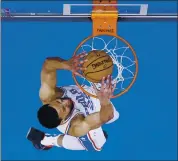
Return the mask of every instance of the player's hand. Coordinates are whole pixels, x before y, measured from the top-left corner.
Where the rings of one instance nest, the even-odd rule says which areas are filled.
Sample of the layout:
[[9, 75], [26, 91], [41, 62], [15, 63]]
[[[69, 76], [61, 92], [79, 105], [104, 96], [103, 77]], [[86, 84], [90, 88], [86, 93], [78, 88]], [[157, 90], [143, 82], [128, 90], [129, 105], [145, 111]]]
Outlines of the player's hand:
[[81, 54], [74, 56], [69, 60], [67, 61], [68, 69], [74, 73], [76, 75], [83, 77], [80, 73], [80, 71], [84, 71], [86, 69], [82, 67], [84, 63], [84, 62], [88, 61], [87, 60], [83, 58], [88, 54], [84, 53], [81, 53]]
[[110, 101], [111, 97], [112, 98], [114, 90], [115, 90], [116, 84], [112, 84], [112, 78], [109, 74], [108, 77], [103, 77], [101, 84], [101, 89], [99, 90], [98, 91], [95, 85], [93, 85], [93, 86], [95, 90], [97, 96], [100, 101], [101, 105], [107, 105]]

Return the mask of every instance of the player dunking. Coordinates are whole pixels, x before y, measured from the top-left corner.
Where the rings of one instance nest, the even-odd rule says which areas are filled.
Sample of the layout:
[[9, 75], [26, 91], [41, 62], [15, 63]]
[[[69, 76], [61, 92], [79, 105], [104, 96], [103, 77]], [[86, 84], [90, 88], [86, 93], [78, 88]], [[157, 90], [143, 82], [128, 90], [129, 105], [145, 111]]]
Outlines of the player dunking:
[[[41, 75], [41, 79], [40, 98], [43, 104], [43, 106], [39, 109], [38, 114], [38, 118], [40, 123], [45, 127], [51, 129], [56, 128], [65, 135], [60, 135], [53, 137], [46, 137], [41, 138], [40, 143], [42, 147], [54, 146], [62, 146], [68, 149], [75, 150], [95, 150], [100, 151], [106, 141], [105, 136], [101, 127], [104, 124], [113, 122], [118, 119], [119, 113], [115, 109], [113, 105], [110, 101], [115, 87], [111, 83], [111, 76], [102, 79], [102, 84], [100, 92], [95, 88], [94, 92], [91, 88], [85, 87], [86, 90], [89, 90], [96, 93], [98, 99], [93, 98], [88, 96], [84, 93], [76, 86], [56, 87], [56, 71], [64, 69], [69, 70], [78, 75], [81, 75], [76, 71], [80, 70], [84, 70], [81, 65], [88, 60], [80, 60], [86, 56], [86, 54], [81, 54], [74, 57], [67, 61], [57, 57], [55, 58], [47, 58], [43, 65]], [[65, 79], [65, 77], [62, 78]]]

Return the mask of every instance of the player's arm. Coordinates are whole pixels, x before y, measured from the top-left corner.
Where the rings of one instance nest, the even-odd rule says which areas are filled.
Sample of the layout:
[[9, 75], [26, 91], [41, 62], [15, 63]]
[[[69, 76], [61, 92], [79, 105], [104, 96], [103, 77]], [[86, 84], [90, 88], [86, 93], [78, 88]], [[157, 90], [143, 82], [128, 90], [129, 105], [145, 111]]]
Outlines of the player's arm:
[[[102, 82], [102, 86], [100, 91], [96, 91], [98, 90], [95, 88], [97, 96], [98, 96], [99, 100], [100, 100], [101, 108], [100, 112], [98, 112], [91, 114], [86, 117], [84, 117], [81, 115], [78, 116], [73, 119], [75, 120], [71, 121], [75, 123], [73, 124], [72, 125], [70, 131], [69, 129], [69, 134], [75, 136], [82, 136], [86, 134], [91, 130], [95, 129], [99, 127], [113, 118], [114, 114], [113, 108], [111, 102], [110, 104], [110, 99], [113, 93], [115, 86], [116, 85], [112, 86], [111, 81], [111, 76], [107, 76], [109, 77], [105, 80], [105, 78], [103, 78]], [[105, 82], [106, 80], [106, 84]]]
[[51, 147], [55, 146], [64, 148], [70, 150], [86, 150], [80, 142], [78, 138], [76, 137], [75, 137], [68, 135], [61, 134], [57, 136], [49, 136], [49, 135], [44, 137], [43, 140], [42, 139], [40, 143], [44, 146], [46, 147], [50, 147], [51, 145]]
[[56, 71], [61, 69], [68, 70], [69, 70], [78, 75], [79, 75], [78, 70], [81, 70], [81, 64], [84, 62], [79, 60], [85, 56], [85, 54], [80, 54], [80, 55], [73, 57], [69, 60], [67, 61], [63, 59], [58, 57], [54, 57], [46, 58], [46, 59], [43, 65], [41, 73], [41, 86], [39, 96], [40, 94], [40, 98], [43, 103], [47, 103], [51, 101], [56, 98], [57, 89], [56, 86]]
[[69, 150], [86, 150], [79, 140], [79, 138], [73, 136], [67, 135], [62, 135], [58, 137], [57, 140], [57, 144], [62, 147]]

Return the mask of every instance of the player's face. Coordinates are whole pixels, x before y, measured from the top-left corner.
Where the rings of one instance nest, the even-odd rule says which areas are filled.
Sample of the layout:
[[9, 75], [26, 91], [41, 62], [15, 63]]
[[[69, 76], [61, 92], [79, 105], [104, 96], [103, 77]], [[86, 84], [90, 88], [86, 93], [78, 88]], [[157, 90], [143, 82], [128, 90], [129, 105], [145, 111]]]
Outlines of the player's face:
[[65, 117], [67, 117], [71, 110], [73, 103], [71, 99], [70, 98], [67, 98], [63, 99], [57, 99], [51, 102], [50, 105], [51, 106], [54, 108], [55, 108], [58, 113], [60, 118], [65, 119]]

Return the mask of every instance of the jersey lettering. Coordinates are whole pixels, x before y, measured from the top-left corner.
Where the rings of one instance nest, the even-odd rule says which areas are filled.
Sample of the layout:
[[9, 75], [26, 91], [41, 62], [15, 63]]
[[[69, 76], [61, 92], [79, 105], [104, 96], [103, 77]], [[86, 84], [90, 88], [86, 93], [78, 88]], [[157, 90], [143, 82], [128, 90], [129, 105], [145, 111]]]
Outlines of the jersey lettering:
[[89, 114], [88, 109], [89, 107], [91, 111], [92, 110], [94, 109], [92, 101], [91, 101], [89, 96], [88, 96], [82, 92], [80, 92], [75, 89], [71, 89], [69, 90], [72, 94], [76, 95], [74, 94], [77, 94], [76, 99], [78, 102], [78, 103], [82, 104], [82, 105], [85, 109], [87, 116]]

